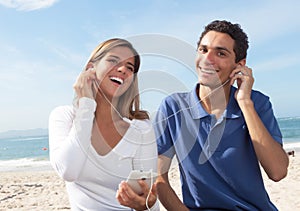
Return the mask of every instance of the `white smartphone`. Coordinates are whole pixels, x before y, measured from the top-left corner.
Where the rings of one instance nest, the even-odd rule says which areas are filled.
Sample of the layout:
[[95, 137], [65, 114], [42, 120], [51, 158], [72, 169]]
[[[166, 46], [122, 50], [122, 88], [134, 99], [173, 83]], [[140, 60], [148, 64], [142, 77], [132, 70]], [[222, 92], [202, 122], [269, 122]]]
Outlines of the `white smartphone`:
[[147, 184], [150, 189], [156, 179], [157, 174], [151, 171], [133, 170], [132, 170], [129, 175], [126, 182], [127, 182], [132, 189], [139, 195], [143, 193], [142, 190], [142, 189], [138, 182], [140, 180], [144, 180]]

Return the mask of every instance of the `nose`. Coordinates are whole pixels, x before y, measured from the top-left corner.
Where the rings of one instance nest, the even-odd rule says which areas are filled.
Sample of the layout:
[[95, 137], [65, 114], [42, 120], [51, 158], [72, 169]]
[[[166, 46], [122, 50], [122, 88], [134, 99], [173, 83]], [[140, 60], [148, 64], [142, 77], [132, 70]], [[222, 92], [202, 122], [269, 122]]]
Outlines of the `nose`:
[[127, 69], [126, 65], [121, 63], [118, 65], [117, 66], [117, 71], [122, 73], [125, 74]]
[[215, 60], [215, 56], [213, 51], [208, 51], [203, 55], [204, 57], [204, 59], [205, 63], [212, 64], [214, 64]]

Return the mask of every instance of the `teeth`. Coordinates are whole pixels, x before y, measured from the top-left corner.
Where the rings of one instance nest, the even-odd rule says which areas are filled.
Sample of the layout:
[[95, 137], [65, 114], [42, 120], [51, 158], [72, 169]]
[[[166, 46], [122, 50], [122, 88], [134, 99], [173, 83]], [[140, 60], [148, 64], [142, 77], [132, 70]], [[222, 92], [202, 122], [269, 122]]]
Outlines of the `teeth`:
[[110, 81], [111, 80], [120, 84], [120, 85], [124, 83], [123, 79], [116, 77], [110, 77]]
[[201, 68], [201, 71], [205, 73], [212, 74], [216, 73], [216, 70], [209, 69], [205, 69]]

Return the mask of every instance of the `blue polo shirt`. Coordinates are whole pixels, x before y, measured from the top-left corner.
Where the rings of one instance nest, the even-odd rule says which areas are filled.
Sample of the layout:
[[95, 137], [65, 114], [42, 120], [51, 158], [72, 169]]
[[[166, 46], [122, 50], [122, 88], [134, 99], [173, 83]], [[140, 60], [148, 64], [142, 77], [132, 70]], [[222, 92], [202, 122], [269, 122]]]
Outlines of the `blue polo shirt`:
[[[190, 93], [175, 93], [165, 98], [162, 102], [156, 116], [154, 125], [156, 130], [158, 149], [158, 154], [172, 158], [175, 154], [179, 162], [180, 177], [182, 185], [183, 203], [191, 210], [260, 210], [264, 211], [277, 210], [270, 200], [264, 186], [259, 164], [254, 149], [243, 115], [234, 97], [235, 87], [231, 87], [229, 102], [225, 111], [221, 117], [217, 120], [214, 115], [211, 115], [206, 112], [199, 101], [196, 91], [198, 84]], [[271, 104], [268, 97], [257, 91], [253, 90], [251, 96], [256, 110], [264, 124], [274, 139], [282, 145], [282, 136], [277, 122], [274, 116]]]

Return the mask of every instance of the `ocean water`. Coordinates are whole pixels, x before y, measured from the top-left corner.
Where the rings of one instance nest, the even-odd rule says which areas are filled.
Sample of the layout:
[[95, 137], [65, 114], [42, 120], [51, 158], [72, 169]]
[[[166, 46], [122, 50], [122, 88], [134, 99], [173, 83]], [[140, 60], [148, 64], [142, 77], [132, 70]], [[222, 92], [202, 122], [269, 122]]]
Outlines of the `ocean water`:
[[28, 137], [24, 138], [20, 137], [5, 139], [0, 139], [0, 171], [21, 170], [25, 168], [40, 169], [46, 169], [50, 168], [49, 157], [49, 153], [48, 136], [41, 136], [39, 137]]
[[[21, 137], [6, 139], [0, 139], [0, 171], [21, 170], [30, 168], [33, 169], [51, 169], [49, 161], [49, 151], [48, 136], [41, 136], [37, 137], [31, 137], [21, 138]], [[300, 140], [300, 117], [293, 117], [289, 118], [277, 118], [283, 137], [284, 144], [290, 144], [299, 146]]]
[[288, 117], [286, 118], [278, 118], [277, 120], [283, 136], [283, 139], [284, 143], [291, 143], [300, 142], [300, 117]]

